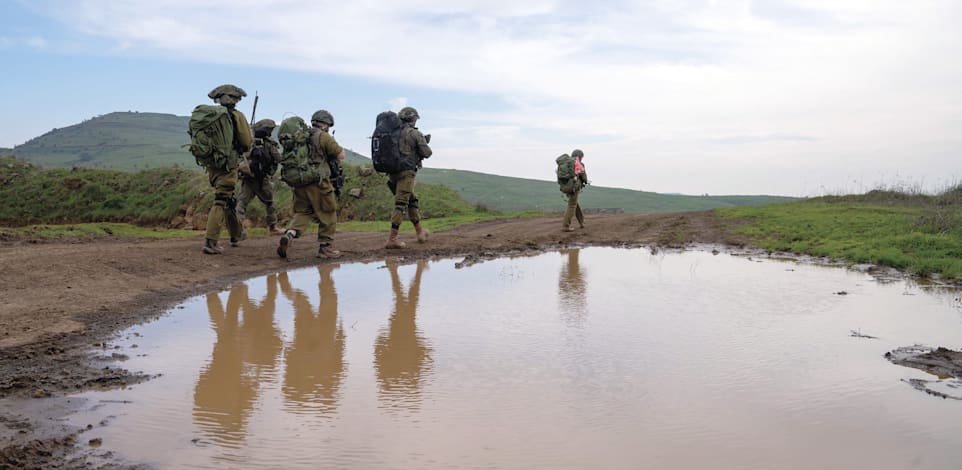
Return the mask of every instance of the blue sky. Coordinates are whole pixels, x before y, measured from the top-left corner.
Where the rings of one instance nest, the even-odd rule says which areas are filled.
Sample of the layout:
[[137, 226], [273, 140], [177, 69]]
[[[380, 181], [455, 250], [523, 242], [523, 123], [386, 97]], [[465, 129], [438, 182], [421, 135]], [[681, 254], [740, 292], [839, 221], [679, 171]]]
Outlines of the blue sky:
[[6, 27], [0, 34], [0, 59], [5, 71], [0, 78], [0, 146], [11, 147], [50, 130], [114, 111], [134, 110], [185, 115], [217, 84], [233, 82], [252, 94], [239, 107], [249, 114], [254, 91], [261, 95], [257, 117], [307, 116], [320, 107], [334, 112], [338, 142], [366, 154], [375, 114], [407, 104], [419, 108], [421, 129], [434, 135], [435, 155], [427, 165], [551, 180], [555, 155], [582, 147], [593, 184], [661, 192], [809, 195], [867, 190], [881, 184], [936, 190], [959, 181], [962, 128], [962, 3], [951, 0], [896, 1], [892, 0], [691, 0], [587, 3], [563, 0], [441, 2], [432, 0], [330, 2], [218, 0], [43, 0], [35, 1], [1, 0]]

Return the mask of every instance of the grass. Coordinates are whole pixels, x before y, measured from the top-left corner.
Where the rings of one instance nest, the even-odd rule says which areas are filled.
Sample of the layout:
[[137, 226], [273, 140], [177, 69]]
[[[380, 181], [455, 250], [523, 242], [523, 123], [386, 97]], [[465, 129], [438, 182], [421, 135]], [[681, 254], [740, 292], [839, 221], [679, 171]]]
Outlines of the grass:
[[863, 195], [833, 196], [792, 203], [755, 207], [726, 208], [715, 211], [723, 218], [740, 222], [736, 232], [748, 235], [756, 245], [767, 250], [819, 256], [856, 263], [869, 263], [901, 269], [923, 276], [937, 275], [950, 280], [962, 280], [962, 197], [962, 190], [956, 188], [935, 196], [894, 192], [871, 191]]
[[114, 237], [160, 239], [184, 238], [195, 237], [201, 232], [189, 230], [169, 229], [154, 227], [144, 227], [123, 223], [84, 223], [80, 224], [49, 225], [43, 224], [22, 227], [0, 228], [0, 236], [15, 236], [19, 238], [39, 238], [44, 239], [67, 238], [103, 238]]

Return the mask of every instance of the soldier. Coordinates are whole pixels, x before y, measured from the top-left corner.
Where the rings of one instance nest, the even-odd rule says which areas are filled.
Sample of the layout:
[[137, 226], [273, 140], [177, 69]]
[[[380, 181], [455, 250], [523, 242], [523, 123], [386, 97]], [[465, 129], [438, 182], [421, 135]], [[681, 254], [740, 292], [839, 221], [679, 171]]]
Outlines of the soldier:
[[236, 202], [234, 194], [238, 177], [238, 167], [243, 157], [252, 147], [252, 135], [246, 118], [243, 113], [234, 107], [246, 95], [245, 91], [231, 84], [225, 84], [215, 88], [207, 95], [217, 103], [228, 108], [231, 114], [234, 133], [234, 144], [230, 155], [227, 155], [226, 164], [222, 167], [206, 167], [209, 181], [215, 192], [215, 201], [208, 214], [206, 237], [203, 254], [221, 254], [224, 250], [217, 245], [222, 226], [226, 225], [231, 238], [231, 245], [235, 246], [247, 236], [237, 218], [235, 210]]
[[282, 233], [276, 226], [277, 219], [272, 182], [272, 176], [276, 173], [280, 159], [279, 144], [271, 138], [276, 125], [275, 121], [268, 119], [263, 119], [254, 123], [254, 139], [253, 148], [248, 158], [249, 172], [240, 173], [241, 187], [237, 204], [237, 218], [242, 224], [245, 217], [247, 206], [255, 196], [265, 205], [266, 219], [271, 235], [278, 235]]
[[571, 155], [574, 159], [574, 172], [576, 179], [575, 183], [571, 187], [571, 191], [565, 191], [567, 202], [567, 206], [564, 217], [563, 226], [563, 230], [567, 232], [575, 231], [570, 226], [572, 220], [572, 216], [575, 216], [581, 228], [585, 228], [583, 212], [578, 202], [578, 197], [581, 190], [588, 184], [588, 180], [582, 160], [584, 155], [582, 150], [576, 148]]
[[416, 174], [418, 169], [422, 167], [422, 160], [428, 158], [432, 155], [432, 151], [428, 144], [430, 140], [430, 135], [424, 135], [416, 128], [416, 123], [419, 118], [418, 112], [412, 107], [404, 107], [397, 114], [403, 123], [400, 136], [399, 149], [402, 159], [405, 163], [405, 169], [389, 175], [388, 185], [395, 197], [395, 206], [391, 219], [391, 228], [389, 238], [385, 246], [388, 250], [404, 248], [407, 244], [397, 239], [400, 225], [406, 215], [416, 229], [418, 243], [426, 243], [430, 232], [421, 226], [421, 218], [419, 210], [419, 202], [414, 192]]
[[311, 122], [313, 129], [311, 136], [314, 149], [322, 155], [326, 161], [320, 164], [321, 179], [316, 183], [292, 188], [294, 200], [293, 204], [294, 216], [280, 241], [277, 252], [280, 257], [286, 258], [288, 249], [292, 241], [306, 231], [311, 221], [317, 221], [319, 225], [318, 232], [319, 249], [316, 257], [321, 258], [339, 258], [341, 253], [333, 248], [337, 217], [337, 201], [329, 163], [332, 159], [338, 161], [344, 160], [345, 156], [343, 149], [329, 132], [329, 128], [334, 125], [334, 119], [331, 113], [322, 109], [312, 115]]

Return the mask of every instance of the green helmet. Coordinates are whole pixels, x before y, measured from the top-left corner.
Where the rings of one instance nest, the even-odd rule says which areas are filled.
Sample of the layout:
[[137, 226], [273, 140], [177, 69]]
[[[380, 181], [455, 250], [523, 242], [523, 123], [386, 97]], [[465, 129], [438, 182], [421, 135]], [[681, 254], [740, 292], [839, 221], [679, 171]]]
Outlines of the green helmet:
[[326, 110], [322, 109], [317, 111], [312, 115], [311, 119], [312, 123], [315, 122], [322, 122], [327, 124], [330, 126], [334, 126], [334, 119], [332, 114]]
[[265, 118], [258, 121], [254, 123], [253, 128], [256, 129], [262, 128], [265, 129], [273, 129], [277, 127], [277, 125], [275, 121], [269, 118]]
[[233, 97], [237, 102], [243, 97], [247, 96], [246, 92], [242, 89], [232, 84], [225, 84], [217, 87], [208, 93], [209, 98], [216, 100], [222, 96], [227, 95]]
[[572, 151], [572, 157], [579, 158], [583, 158], [584, 154], [582, 150], [578, 149], [576, 149]]
[[407, 122], [416, 120], [420, 118], [418, 113], [416, 109], [412, 107], [403, 107], [398, 113], [398, 117], [403, 121]]

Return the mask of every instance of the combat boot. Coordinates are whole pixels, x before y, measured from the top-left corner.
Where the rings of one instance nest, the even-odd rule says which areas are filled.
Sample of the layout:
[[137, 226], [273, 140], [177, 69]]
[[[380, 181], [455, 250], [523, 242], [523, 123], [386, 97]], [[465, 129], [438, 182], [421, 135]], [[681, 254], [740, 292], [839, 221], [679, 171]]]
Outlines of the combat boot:
[[319, 246], [318, 253], [316, 254], [316, 258], [327, 259], [335, 259], [341, 257], [341, 252], [337, 250], [333, 249], [332, 244], [323, 242]]
[[385, 245], [385, 249], [401, 249], [406, 247], [406, 244], [404, 242], [397, 239], [398, 233], [398, 229], [391, 229], [388, 241]]
[[223, 250], [222, 248], [218, 246], [218, 241], [210, 239], [205, 239], [205, 243], [202, 250], [204, 254], [216, 255], [217, 254], [222, 254]]
[[420, 224], [415, 226], [417, 239], [418, 243], [426, 243], [429, 237], [430, 233], [427, 229], [422, 228]]
[[277, 228], [276, 224], [271, 224], [269, 227], [269, 231], [270, 235], [275, 236], [280, 235], [284, 232]]
[[231, 247], [235, 247], [239, 246], [239, 242], [247, 239], [247, 233], [246, 229], [241, 232], [239, 238], [232, 238], [230, 239], [230, 243]]
[[296, 232], [292, 230], [287, 230], [280, 238], [279, 245], [276, 251], [278, 255], [282, 258], [287, 258], [287, 251], [292, 241], [296, 237]]
[[575, 229], [569, 226], [563, 228], [563, 232], [574, 232], [575, 230]]

